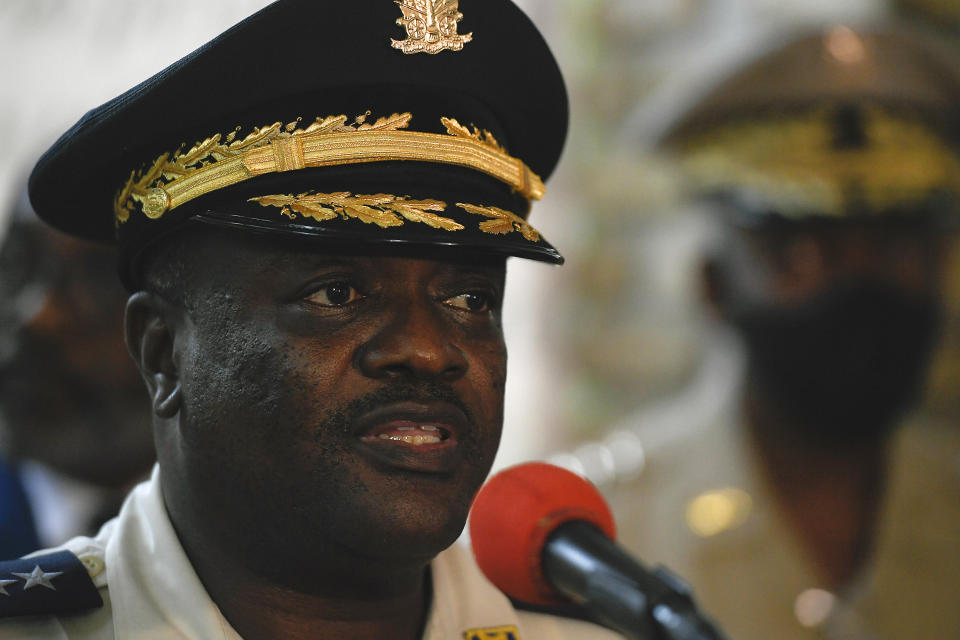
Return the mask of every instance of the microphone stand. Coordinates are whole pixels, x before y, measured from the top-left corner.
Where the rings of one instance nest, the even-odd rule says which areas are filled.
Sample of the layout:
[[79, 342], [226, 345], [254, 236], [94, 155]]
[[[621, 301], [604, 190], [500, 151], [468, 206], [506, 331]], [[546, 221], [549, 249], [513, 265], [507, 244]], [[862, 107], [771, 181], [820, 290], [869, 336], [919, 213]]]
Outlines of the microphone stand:
[[594, 615], [598, 621], [618, 631], [632, 640], [727, 640], [725, 635], [697, 609], [690, 588], [684, 581], [661, 566], [652, 571], [645, 568], [595, 526], [583, 521], [571, 521], [561, 525], [547, 538], [542, 559], [543, 571], [550, 585]]

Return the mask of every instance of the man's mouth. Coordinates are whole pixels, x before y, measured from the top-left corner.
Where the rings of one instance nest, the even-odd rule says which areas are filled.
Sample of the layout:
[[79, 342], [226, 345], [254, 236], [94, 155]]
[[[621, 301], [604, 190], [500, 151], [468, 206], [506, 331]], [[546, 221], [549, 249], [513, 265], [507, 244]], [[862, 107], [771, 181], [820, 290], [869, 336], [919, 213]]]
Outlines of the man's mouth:
[[446, 426], [435, 424], [419, 424], [404, 421], [400, 423], [385, 425], [380, 429], [376, 429], [372, 435], [379, 439], [410, 445], [416, 447], [439, 444], [450, 439], [450, 431]]
[[363, 450], [378, 461], [397, 468], [430, 473], [445, 473], [453, 470], [459, 462], [459, 443], [469, 427], [469, 421], [461, 409], [453, 404], [441, 402], [400, 402], [379, 407], [363, 415], [358, 421], [355, 433], [361, 443]]

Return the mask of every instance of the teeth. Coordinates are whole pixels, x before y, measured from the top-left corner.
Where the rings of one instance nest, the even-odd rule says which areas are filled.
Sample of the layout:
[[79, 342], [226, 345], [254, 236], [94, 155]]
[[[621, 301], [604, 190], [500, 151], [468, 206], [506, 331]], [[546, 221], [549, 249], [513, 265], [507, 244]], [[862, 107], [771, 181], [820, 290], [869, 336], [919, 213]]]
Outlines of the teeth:
[[431, 425], [421, 425], [420, 428], [425, 431], [440, 431], [439, 427]]
[[416, 428], [415, 427], [409, 426], [405, 426], [401, 427], [397, 427], [398, 432], [399, 431], [412, 431]]
[[380, 434], [379, 438], [384, 440], [401, 441], [405, 443], [416, 445], [438, 443], [442, 441], [439, 437], [430, 435], [422, 435], [418, 434], [414, 435], [404, 435], [402, 436], [386, 434]]

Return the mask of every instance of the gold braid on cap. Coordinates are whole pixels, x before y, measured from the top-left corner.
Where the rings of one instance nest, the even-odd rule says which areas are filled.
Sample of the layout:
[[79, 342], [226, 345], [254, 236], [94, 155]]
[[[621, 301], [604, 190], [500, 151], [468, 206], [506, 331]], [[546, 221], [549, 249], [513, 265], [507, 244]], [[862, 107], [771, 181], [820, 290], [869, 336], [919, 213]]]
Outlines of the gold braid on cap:
[[115, 198], [114, 209], [117, 225], [125, 222], [140, 209], [150, 219], [160, 218], [168, 211], [205, 194], [266, 174], [316, 167], [388, 161], [420, 161], [455, 165], [480, 171], [505, 183], [528, 199], [541, 199], [546, 191], [542, 180], [520, 160], [509, 155], [489, 132], [463, 126], [453, 118], [441, 118], [447, 135], [405, 130], [412, 118], [410, 112], [382, 118], [371, 124], [364, 124], [367, 114], [358, 117], [351, 126], [344, 115], [319, 118], [304, 128], [298, 128], [299, 119], [284, 126], [280, 122], [257, 128], [243, 139], [237, 139], [239, 128], [225, 137], [218, 133], [187, 149], [161, 155], [146, 169], [133, 172]]
[[928, 126], [921, 122], [895, 116], [878, 107], [865, 107], [864, 112], [865, 143], [860, 147], [836, 148], [829, 109], [821, 109], [806, 114], [737, 122], [685, 139], [676, 145], [687, 177], [698, 192], [727, 187], [745, 188], [765, 198], [786, 216], [807, 216], [813, 212], [830, 217], [843, 217], [851, 211], [851, 204], [866, 205], [870, 211], [881, 212], [887, 209], [916, 202], [937, 189], [960, 194], [960, 155]]

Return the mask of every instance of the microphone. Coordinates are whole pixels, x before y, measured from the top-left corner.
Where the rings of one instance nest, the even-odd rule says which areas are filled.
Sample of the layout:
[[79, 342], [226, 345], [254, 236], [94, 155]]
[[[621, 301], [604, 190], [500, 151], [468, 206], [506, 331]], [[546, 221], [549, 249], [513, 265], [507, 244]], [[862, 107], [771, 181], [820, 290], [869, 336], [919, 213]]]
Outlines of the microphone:
[[633, 640], [725, 640], [725, 636], [698, 610], [688, 584], [662, 566], [650, 571], [615, 542], [615, 526], [610, 509], [594, 486], [574, 473], [546, 463], [527, 463], [508, 468], [488, 480], [474, 500], [470, 518], [471, 545], [478, 565], [492, 583], [513, 599], [535, 605], [578, 604], [597, 620]]

